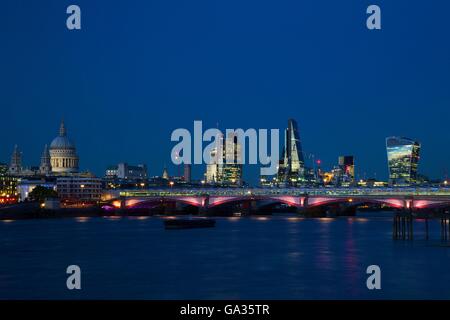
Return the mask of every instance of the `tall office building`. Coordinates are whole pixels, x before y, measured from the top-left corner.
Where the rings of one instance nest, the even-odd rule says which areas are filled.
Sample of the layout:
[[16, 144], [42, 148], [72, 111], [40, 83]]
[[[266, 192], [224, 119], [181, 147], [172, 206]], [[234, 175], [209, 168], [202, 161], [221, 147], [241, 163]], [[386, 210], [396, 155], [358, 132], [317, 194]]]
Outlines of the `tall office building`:
[[386, 140], [386, 144], [388, 163], [390, 184], [392, 185], [405, 186], [415, 184], [417, 181], [417, 174], [420, 155], [420, 150], [421, 146], [420, 143], [411, 139], [403, 137], [388, 137]]
[[242, 185], [242, 147], [238, 140], [237, 134], [230, 133], [227, 137], [225, 141], [224, 148], [224, 159], [223, 164], [221, 181], [223, 184], [234, 185]]
[[191, 181], [191, 164], [184, 164], [184, 172], [183, 176], [184, 180], [186, 183], [190, 183]]
[[223, 161], [223, 135], [221, 135], [216, 137], [216, 147], [212, 148], [209, 154], [210, 158], [206, 166], [205, 179], [206, 183], [213, 184], [219, 183], [221, 179], [223, 166], [219, 163]]
[[212, 183], [228, 185], [242, 185], [242, 147], [238, 140], [237, 134], [231, 133], [226, 138], [224, 142], [223, 136], [217, 137], [216, 141], [218, 142], [216, 147], [211, 150], [210, 157], [211, 158], [210, 162], [207, 166], [205, 176], [206, 183]]
[[340, 156], [338, 160], [338, 166], [340, 174], [340, 184], [347, 186], [352, 185], [355, 181], [355, 169], [354, 156]]
[[216, 160], [215, 159], [217, 153], [217, 149], [215, 148], [211, 150], [210, 155], [210, 161], [211, 162], [206, 165], [205, 179], [206, 183], [212, 184], [217, 182], [218, 178], [218, 164]]
[[305, 166], [297, 122], [293, 119], [288, 119], [288, 125], [285, 131], [285, 143], [283, 151], [283, 159], [279, 161], [278, 176], [279, 182], [283, 182], [289, 185], [297, 185], [303, 183], [305, 180]]

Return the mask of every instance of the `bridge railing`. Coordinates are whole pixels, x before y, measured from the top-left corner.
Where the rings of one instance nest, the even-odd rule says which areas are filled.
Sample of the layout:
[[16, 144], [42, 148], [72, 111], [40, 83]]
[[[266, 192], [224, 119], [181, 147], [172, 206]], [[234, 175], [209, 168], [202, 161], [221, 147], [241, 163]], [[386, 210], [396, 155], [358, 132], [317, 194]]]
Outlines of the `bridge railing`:
[[221, 196], [239, 196], [254, 195], [258, 196], [283, 195], [302, 196], [300, 195], [323, 196], [446, 196], [450, 197], [450, 188], [327, 188], [322, 188], [172, 188], [136, 190], [114, 190], [115, 196], [128, 197], [148, 197], [157, 196], [161, 197], [168, 196], [200, 196], [204, 195]]

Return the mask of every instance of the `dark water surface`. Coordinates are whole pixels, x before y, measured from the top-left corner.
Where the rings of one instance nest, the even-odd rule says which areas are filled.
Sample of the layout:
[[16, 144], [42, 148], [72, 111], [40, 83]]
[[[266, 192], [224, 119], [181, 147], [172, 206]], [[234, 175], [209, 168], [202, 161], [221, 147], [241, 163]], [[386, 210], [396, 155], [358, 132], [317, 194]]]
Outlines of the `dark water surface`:
[[[216, 228], [183, 230], [164, 230], [162, 218], [122, 218], [58, 219], [0, 222], [0, 299], [229, 299], [422, 299], [450, 299], [450, 247], [440, 242], [438, 233], [432, 234], [429, 241], [423, 241], [424, 222], [415, 222], [415, 241], [392, 241], [392, 219], [385, 215], [370, 216], [362, 215], [358, 217], [341, 218], [305, 219], [286, 216], [250, 218], [218, 218]], [[74, 264], [80, 266], [82, 274], [82, 291], [69, 291], [66, 287], [66, 267]], [[382, 290], [368, 290], [366, 286], [366, 267], [373, 264], [380, 265]], [[436, 221], [429, 225], [434, 232], [440, 231]]]

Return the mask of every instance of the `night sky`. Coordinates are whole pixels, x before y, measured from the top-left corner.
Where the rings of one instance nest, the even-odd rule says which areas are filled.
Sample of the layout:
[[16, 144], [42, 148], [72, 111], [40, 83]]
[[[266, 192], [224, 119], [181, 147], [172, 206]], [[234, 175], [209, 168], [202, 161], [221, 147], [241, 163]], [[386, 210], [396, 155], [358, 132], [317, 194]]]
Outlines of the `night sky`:
[[[257, 0], [145, 0], [139, 1], [45, 0], [35, 1], [3, 0], [0, 5], [0, 91], [1, 127], [0, 162], [8, 162], [15, 143], [23, 150], [24, 165], [38, 165], [43, 146], [57, 136], [60, 119], [64, 117], [70, 138], [77, 144], [81, 168], [102, 176], [107, 165], [125, 161], [132, 164], [147, 163], [150, 175], [161, 175], [164, 164], [169, 166], [170, 174], [177, 174], [177, 169], [170, 165], [171, 133], [176, 128], [193, 129], [193, 120], [203, 120], [205, 127], [236, 128], [284, 128], [290, 116], [298, 121], [304, 151], [321, 159], [326, 169], [337, 163], [338, 155], [351, 154], [356, 156], [357, 175], [387, 179], [385, 136], [399, 135], [418, 139], [422, 144], [420, 172], [435, 178], [442, 177], [450, 164], [450, 137], [448, 123], [450, 112], [450, 2], [445, 0], [425, 1], [397, 0], [393, 1]], [[369, 31], [366, 27], [366, 7], [371, 4], [380, 5], [382, 12], [382, 31]], [[82, 13], [82, 31], [69, 31], [66, 27], [66, 7], [71, 4], [80, 5]], [[244, 179], [253, 183], [257, 181], [259, 169], [245, 167]], [[204, 169], [201, 165], [193, 170], [194, 178], [199, 178]]]

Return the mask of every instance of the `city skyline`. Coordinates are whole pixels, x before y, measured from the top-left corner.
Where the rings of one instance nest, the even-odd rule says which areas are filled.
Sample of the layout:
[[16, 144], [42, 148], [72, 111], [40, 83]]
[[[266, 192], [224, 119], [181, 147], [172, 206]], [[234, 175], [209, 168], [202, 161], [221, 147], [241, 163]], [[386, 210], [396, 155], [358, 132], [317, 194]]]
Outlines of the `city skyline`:
[[172, 317], [206, 317], [277, 318], [281, 310], [293, 315], [305, 313], [302, 304], [312, 302], [316, 313], [322, 312], [317, 302], [329, 303], [352, 313], [344, 301], [433, 301], [449, 299], [450, 265], [450, 133], [450, 49], [448, 16], [450, 1], [399, 0], [353, 1], [317, 0], [215, 0], [176, 1], [154, 0], [123, 1], [55, 0], [25, 1], [3, 0], [0, 12], [0, 100], [2, 133], [0, 147], [0, 301], [148, 301], [147, 313]]
[[[302, 148], [298, 125], [295, 119], [288, 119], [288, 126], [284, 130], [284, 143], [279, 141], [280, 158], [278, 172], [272, 176], [277, 179], [276, 185], [282, 184], [294, 186], [304, 184], [317, 174], [317, 170], [321, 168], [323, 173], [332, 175], [335, 170], [341, 170], [341, 174], [348, 170], [344, 166], [344, 161], [351, 161], [351, 173], [350, 177], [355, 183], [355, 179], [376, 179], [380, 181], [392, 182], [396, 180], [392, 172], [394, 166], [391, 162], [395, 154], [399, 153], [399, 156], [405, 156], [411, 151], [393, 148], [394, 141], [400, 141], [395, 143], [414, 143], [421, 149], [420, 142], [401, 136], [386, 137], [387, 166], [388, 178], [384, 180], [374, 176], [362, 176], [354, 166], [354, 156], [345, 156], [339, 155], [336, 162], [329, 167], [322, 167], [323, 160], [313, 156], [309, 164], [303, 160], [305, 155]], [[69, 173], [73, 174], [90, 172], [99, 177], [107, 177], [110, 171], [115, 165], [111, 163], [99, 173], [78, 167], [79, 158], [76, 149], [75, 144], [67, 135], [67, 131], [64, 120], [61, 120], [58, 135], [51, 141], [50, 148], [45, 144], [43, 152], [40, 157], [40, 164], [34, 163], [30, 165], [23, 163], [23, 152], [16, 143], [9, 161], [4, 161], [0, 159], [0, 163], [9, 165], [11, 174], [20, 175], [22, 169], [29, 170], [36, 170], [36, 174], [46, 175], [51, 174], [56, 175]], [[225, 146], [229, 143], [228, 139], [234, 137], [234, 142], [238, 148], [234, 147], [230, 149], [234, 154], [235, 159], [241, 159], [244, 165], [237, 165], [241, 168], [230, 177], [224, 178], [229, 174], [221, 173], [224, 168], [237, 166], [228, 163], [222, 168], [211, 169], [215, 164], [193, 165], [198, 168], [204, 168], [200, 176], [192, 178], [195, 180], [210, 183], [224, 183], [228, 179], [228, 183], [240, 185], [242, 181], [254, 185], [262, 184], [261, 176], [250, 177], [247, 181], [240, 177], [246, 177], [244, 168], [252, 165], [246, 163], [246, 159], [242, 159], [241, 150], [242, 146], [237, 143], [237, 136], [233, 135], [226, 139], [227, 143], [221, 143], [224, 149], [221, 157], [225, 158]], [[168, 172], [166, 162], [160, 173], [148, 174], [148, 176], [160, 177], [165, 175], [172, 177], [178, 177], [182, 166], [185, 171], [183, 164], [179, 165], [171, 164], [172, 172]], [[412, 173], [412, 180], [405, 185], [417, 183], [419, 176], [426, 176], [421, 173], [419, 162], [420, 157], [418, 151], [414, 158], [415, 163]], [[289, 172], [283, 167], [290, 168], [291, 157], [301, 164], [300, 171]], [[436, 181], [449, 178], [444, 173], [443, 177], [426, 177]], [[395, 170], [406, 170], [405, 175], [409, 175], [412, 169], [398, 167], [400, 168]], [[117, 162], [121, 165], [128, 165], [127, 159]], [[210, 154], [214, 158], [217, 152], [215, 147]], [[189, 181], [191, 177], [192, 165], [189, 165]], [[141, 162], [140, 166], [144, 166], [147, 173], [147, 164]], [[313, 170], [308, 173], [309, 178], [305, 178], [307, 170]], [[327, 177], [323, 176], [323, 181], [326, 185]], [[219, 170], [215, 173], [209, 172], [212, 170]], [[406, 182], [402, 178], [400, 185]], [[332, 170], [327, 173], [326, 170]], [[222, 178], [226, 179], [221, 182]]]
[[[176, 128], [187, 126], [199, 118], [209, 127], [244, 128], [284, 128], [286, 119], [293, 118], [299, 123], [304, 151], [321, 159], [324, 167], [331, 168], [341, 154], [353, 154], [357, 160], [357, 175], [387, 180], [388, 174], [384, 139], [389, 136], [404, 136], [419, 140], [423, 144], [420, 172], [435, 179], [443, 177], [450, 164], [449, 137], [445, 126], [450, 114], [450, 60], [450, 44], [446, 43], [445, 14], [450, 4], [442, 3], [439, 8], [426, 2], [415, 5], [380, 1], [386, 27], [376, 33], [367, 32], [365, 25], [365, 4], [335, 3], [328, 1], [298, 4], [290, 3], [275, 9], [269, 2], [245, 2], [237, 11], [233, 3], [213, 4], [203, 1], [175, 10], [166, 3], [129, 5], [125, 15], [120, 7], [80, 1], [83, 12], [83, 29], [71, 33], [65, 26], [65, 4], [52, 3], [43, 6], [35, 2], [22, 7], [7, 2], [1, 20], [8, 26], [4, 34], [5, 49], [0, 54], [3, 73], [0, 82], [4, 93], [0, 101], [5, 121], [0, 161], [8, 163], [15, 143], [23, 150], [23, 163], [38, 165], [44, 144], [52, 137], [61, 118], [66, 119], [81, 158], [80, 167], [101, 176], [107, 166], [118, 162], [147, 163], [150, 175], [160, 175], [165, 164], [173, 175], [177, 169], [170, 165], [170, 133]], [[244, 179], [256, 184], [258, 167], [245, 166]], [[200, 177], [205, 169], [193, 166], [192, 177]], [[110, 16], [121, 16], [121, 24], [110, 24]], [[29, 29], [26, 24], [41, 26]]]

